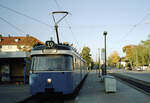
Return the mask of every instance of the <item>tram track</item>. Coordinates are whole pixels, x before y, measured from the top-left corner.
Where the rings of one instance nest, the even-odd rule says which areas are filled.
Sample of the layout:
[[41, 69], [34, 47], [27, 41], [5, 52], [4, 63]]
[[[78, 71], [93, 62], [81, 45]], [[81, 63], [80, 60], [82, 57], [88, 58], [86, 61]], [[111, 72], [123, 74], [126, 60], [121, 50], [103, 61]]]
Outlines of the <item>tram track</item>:
[[118, 74], [119, 73], [111, 73], [110, 75], [114, 76], [115, 77], [120, 80], [125, 82], [136, 89], [150, 96], [150, 83], [145, 81], [140, 80], [130, 77]]
[[76, 96], [78, 95], [79, 91], [82, 87], [84, 83], [84, 82], [86, 79], [88, 75], [89, 74], [87, 74], [77, 87], [75, 91], [72, 95], [67, 95], [57, 94], [53, 93], [55, 94], [37, 94], [33, 96], [26, 98], [26, 99], [19, 102], [17, 103], [76, 103]]
[[74, 99], [76, 98], [67, 98], [67, 99], [60, 95], [45, 95], [37, 94], [39, 95], [35, 95], [28, 98], [22, 101], [18, 102], [19, 103], [74, 103]]

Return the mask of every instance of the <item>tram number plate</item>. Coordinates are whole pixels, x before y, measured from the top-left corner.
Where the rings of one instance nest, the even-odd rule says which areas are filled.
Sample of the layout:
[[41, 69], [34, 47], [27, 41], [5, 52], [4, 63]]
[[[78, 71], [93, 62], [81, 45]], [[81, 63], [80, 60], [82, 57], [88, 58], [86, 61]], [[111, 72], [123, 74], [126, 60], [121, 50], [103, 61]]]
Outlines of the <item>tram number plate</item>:
[[55, 45], [53, 41], [46, 41], [46, 46], [50, 48], [53, 48]]

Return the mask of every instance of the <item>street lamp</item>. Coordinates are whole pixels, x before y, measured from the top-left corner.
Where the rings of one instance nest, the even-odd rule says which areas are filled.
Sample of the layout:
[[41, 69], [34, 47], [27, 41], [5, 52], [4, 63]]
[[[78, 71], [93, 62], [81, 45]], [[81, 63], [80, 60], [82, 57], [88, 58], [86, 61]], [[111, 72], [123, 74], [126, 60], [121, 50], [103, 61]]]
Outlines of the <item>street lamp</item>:
[[106, 57], [107, 59], [106, 54], [106, 38], [107, 32], [105, 30], [103, 34], [104, 36], [104, 41], [105, 53], [105, 65], [104, 63], [105, 66], [104, 71], [104, 75], [107, 75], [106, 66], [107, 68], [106, 61]]

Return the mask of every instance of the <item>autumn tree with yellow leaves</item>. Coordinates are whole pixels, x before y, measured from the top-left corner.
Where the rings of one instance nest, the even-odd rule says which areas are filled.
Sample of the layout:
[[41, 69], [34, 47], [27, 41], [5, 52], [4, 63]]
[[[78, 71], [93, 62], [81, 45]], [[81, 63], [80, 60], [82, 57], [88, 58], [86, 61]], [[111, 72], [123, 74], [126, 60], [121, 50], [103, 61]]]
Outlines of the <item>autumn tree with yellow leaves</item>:
[[116, 66], [117, 62], [118, 63], [120, 59], [120, 57], [117, 51], [113, 51], [108, 58], [108, 64], [111, 66]]
[[138, 66], [148, 65], [147, 66], [150, 64], [150, 35], [149, 35], [147, 40], [143, 40], [137, 45], [127, 45], [122, 48], [123, 52], [126, 53], [126, 60], [128, 60], [128, 62], [133, 66], [131, 67]]

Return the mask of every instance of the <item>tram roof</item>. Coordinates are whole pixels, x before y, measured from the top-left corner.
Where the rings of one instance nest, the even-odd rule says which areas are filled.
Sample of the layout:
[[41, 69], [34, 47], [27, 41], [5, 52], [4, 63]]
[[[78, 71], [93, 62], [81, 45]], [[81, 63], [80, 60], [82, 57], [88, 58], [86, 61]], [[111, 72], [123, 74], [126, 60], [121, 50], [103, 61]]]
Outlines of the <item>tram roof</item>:
[[51, 49], [64, 50], [73, 50], [72, 47], [66, 45], [62, 45], [58, 44], [60, 45], [55, 45], [54, 47], [50, 48], [45, 45], [42, 45], [36, 46], [32, 49], [34, 50], [40, 50], [47, 49]]
[[[73, 51], [75, 55], [81, 58], [80, 54], [77, 52], [75, 48], [73, 48], [67, 44], [68, 45], [62, 44], [56, 44], [52, 41], [48, 41], [48, 42], [52, 42], [53, 43], [50, 47], [50, 44], [48, 48], [48, 45], [39, 45], [35, 46], [32, 50], [34, 53], [34, 51], [47, 50], [53, 49], [60, 50], [66, 50]], [[60, 52], [63, 53], [65, 52]], [[45, 44], [46, 44], [46, 43], [45, 42]], [[39, 53], [40, 53], [40, 52], [39, 51]], [[57, 51], [57, 53], [58, 53], [58, 52]], [[32, 53], [31, 52], [31, 54], [32, 54]]]
[[[56, 44], [53, 48], [50, 48], [45, 45], [42, 45], [36, 46], [32, 49], [34, 53], [34, 51], [46, 50], [47, 48], [47, 50], [50, 49], [65, 50], [69, 50], [74, 51], [74, 55], [78, 56], [80, 58], [84, 61], [86, 61], [79, 55], [80, 54], [76, 52], [76, 50], [71, 47], [67, 45], [59, 44], [60, 45]], [[61, 50], [61, 53], [65, 53], [63, 52]], [[38, 52], [38, 53], [42, 53], [40, 52]], [[60, 52], [56, 52], [59, 53], [60, 53]], [[32, 56], [32, 53], [31, 54]], [[37, 53], [37, 52], [36, 52], [36, 53]]]

